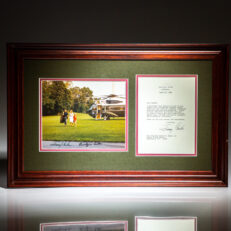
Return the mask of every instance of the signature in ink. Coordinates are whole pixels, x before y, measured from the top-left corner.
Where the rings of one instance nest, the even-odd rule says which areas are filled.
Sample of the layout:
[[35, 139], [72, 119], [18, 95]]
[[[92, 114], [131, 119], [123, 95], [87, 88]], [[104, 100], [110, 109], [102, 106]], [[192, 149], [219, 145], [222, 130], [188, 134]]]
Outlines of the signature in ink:
[[182, 122], [178, 122], [175, 127], [177, 131], [178, 130], [184, 130], [184, 124]]
[[55, 142], [54, 144], [51, 145], [56, 146], [60, 146], [58, 147], [65, 146], [71, 146], [69, 141], [63, 141], [59, 142]]
[[71, 231], [71, 228], [61, 227], [62, 228], [57, 228], [53, 230], [55, 231]]
[[84, 146], [88, 147], [92, 145], [99, 145], [102, 143], [100, 142], [81, 142], [80, 141], [79, 146]]

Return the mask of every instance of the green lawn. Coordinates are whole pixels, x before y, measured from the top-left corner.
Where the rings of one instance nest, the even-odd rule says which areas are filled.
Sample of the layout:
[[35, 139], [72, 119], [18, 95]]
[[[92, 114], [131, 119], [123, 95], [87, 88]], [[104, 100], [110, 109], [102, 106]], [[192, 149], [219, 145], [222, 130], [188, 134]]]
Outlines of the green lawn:
[[66, 127], [63, 123], [60, 123], [60, 116], [42, 116], [42, 133], [43, 137], [42, 137], [44, 141], [94, 141], [121, 142], [125, 142], [125, 118], [111, 118], [111, 120], [96, 120], [87, 114], [77, 113], [77, 127], [71, 127], [68, 120]]

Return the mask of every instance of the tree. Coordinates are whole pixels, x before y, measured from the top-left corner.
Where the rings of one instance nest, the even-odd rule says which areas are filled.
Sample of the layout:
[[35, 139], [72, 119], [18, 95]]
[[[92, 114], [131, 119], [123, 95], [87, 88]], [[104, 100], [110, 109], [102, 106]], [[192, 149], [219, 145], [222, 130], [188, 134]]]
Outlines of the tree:
[[65, 83], [62, 81], [43, 81], [42, 87], [43, 99], [43, 115], [54, 115], [60, 113], [65, 109], [70, 110], [72, 101], [71, 97], [71, 93], [69, 89], [67, 89]]
[[52, 81], [42, 81], [42, 107], [43, 115], [46, 115], [53, 114], [54, 109], [55, 101], [56, 100], [52, 99], [51, 94], [52, 85]]
[[55, 114], [56, 114], [63, 111], [65, 109], [69, 110], [71, 106], [71, 95], [70, 90], [67, 89], [63, 81], [53, 81], [52, 86], [51, 97], [54, 101], [55, 100], [54, 110]]
[[72, 100], [72, 105], [73, 111], [77, 112], [79, 107], [79, 98], [81, 94], [81, 91], [79, 87], [75, 87], [70, 89]]
[[93, 98], [93, 91], [91, 90], [87, 87], [79, 88], [80, 87], [75, 87], [70, 89], [72, 98], [72, 106], [73, 110], [79, 112], [86, 113], [87, 111], [93, 103], [94, 102], [92, 96]]
[[42, 99], [43, 115], [55, 115], [62, 112], [65, 109], [69, 110], [71, 108], [76, 112], [86, 113], [87, 111], [94, 102], [93, 99], [93, 92], [88, 87], [78, 88], [80, 87], [75, 87], [69, 88], [73, 85], [67, 81], [44, 81], [46, 80], [42, 81]]

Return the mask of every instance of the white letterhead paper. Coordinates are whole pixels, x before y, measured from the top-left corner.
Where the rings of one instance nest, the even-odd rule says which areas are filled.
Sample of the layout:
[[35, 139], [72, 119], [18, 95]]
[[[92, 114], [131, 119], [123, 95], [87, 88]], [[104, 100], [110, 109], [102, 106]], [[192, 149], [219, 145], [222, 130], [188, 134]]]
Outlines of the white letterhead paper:
[[135, 223], [136, 229], [136, 231], [184, 231], [196, 231], [197, 229], [197, 218], [195, 217], [160, 217], [162, 218], [156, 217], [137, 217], [135, 218], [136, 224]]
[[136, 78], [136, 156], [197, 156], [197, 97], [198, 75], [137, 75]]

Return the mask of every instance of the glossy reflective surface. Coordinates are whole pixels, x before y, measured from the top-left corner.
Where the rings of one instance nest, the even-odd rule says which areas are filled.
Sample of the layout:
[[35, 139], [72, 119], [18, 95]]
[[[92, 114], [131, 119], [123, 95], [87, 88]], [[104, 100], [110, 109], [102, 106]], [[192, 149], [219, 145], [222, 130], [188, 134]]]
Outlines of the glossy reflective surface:
[[40, 223], [58, 222], [101, 221], [124, 220], [128, 220], [128, 230], [131, 231], [135, 230], [135, 216], [170, 217], [197, 217], [197, 222], [198, 230], [224, 230], [228, 230], [228, 218], [230, 215], [230, 205], [231, 199], [228, 190], [220, 189], [197, 189], [187, 188], [188, 189], [147, 188], [55, 188], [50, 189], [1, 189], [1, 220], [2, 230], [20, 230], [24, 231], [39, 230]]

